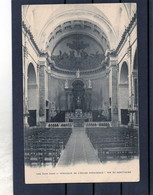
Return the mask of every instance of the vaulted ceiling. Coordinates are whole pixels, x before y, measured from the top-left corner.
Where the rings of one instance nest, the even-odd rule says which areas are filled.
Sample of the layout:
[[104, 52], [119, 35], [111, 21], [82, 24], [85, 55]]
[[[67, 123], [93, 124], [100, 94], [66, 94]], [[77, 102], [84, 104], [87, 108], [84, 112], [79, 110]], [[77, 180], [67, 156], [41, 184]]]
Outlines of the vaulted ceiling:
[[79, 4], [61, 5], [24, 5], [22, 8], [22, 14], [23, 20], [32, 33], [35, 40], [40, 50], [44, 52], [49, 54], [51, 60], [53, 60], [58, 68], [70, 69], [76, 71], [77, 69], [82, 70], [92, 69], [96, 68], [102, 64], [101, 62], [104, 60], [104, 56], [107, 49], [116, 49], [117, 46], [126, 27], [130, 23], [131, 19], [136, 11], [136, 4], [130, 4], [88, 4], [84, 5]]
[[[136, 4], [131, 4], [125, 3], [127, 4], [89, 4], [83, 5], [79, 4], [61, 5], [24, 5], [22, 10], [22, 14], [24, 22], [29, 26], [36, 42], [40, 48], [40, 49], [45, 50], [49, 43], [49, 40], [54, 37], [57, 41], [57, 37], [56, 35], [60, 36], [64, 36], [64, 34], [74, 32], [79, 30], [85, 33], [91, 34], [89, 33], [95, 34], [95, 37], [97, 37], [98, 33], [105, 38], [107, 38], [108, 43], [111, 49], [115, 48], [122, 34], [126, 27], [129, 23], [132, 17], [136, 11]], [[80, 24], [81, 28], [78, 28]]]

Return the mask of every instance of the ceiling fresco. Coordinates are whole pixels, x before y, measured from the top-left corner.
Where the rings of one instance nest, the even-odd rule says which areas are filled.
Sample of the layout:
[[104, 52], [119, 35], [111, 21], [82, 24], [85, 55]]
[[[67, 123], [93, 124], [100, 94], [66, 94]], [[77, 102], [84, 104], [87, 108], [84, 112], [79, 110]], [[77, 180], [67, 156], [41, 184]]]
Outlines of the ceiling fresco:
[[87, 35], [79, 34], [72, 34], [64, 38], [59, 42], [57, 44], [54, 49], [52, 53], [51, 58], [55, 63], [56, 66], [60, 68], [69, 70], [70, 69], [75, 71], [78, 70], [85, 70], [94, 69], [100, 66], [105, 57], [104, 55], [104, 51], [101, 45], [95, 40], [91, 37]]

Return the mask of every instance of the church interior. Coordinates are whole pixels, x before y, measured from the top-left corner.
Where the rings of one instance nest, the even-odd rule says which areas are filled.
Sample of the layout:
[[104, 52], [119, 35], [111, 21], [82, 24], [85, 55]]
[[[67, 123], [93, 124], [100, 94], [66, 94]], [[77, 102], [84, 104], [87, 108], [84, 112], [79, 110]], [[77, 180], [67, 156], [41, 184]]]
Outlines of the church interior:
[[61, 5], [22, 5], [22, 50], [23, 92], [24, 141], [25, 159], [25, 164], [31, 166], [37, 166], [50, 165], [55, 166], [74, 165], [81, 162], [94, 163], [100, 163], [108, 161], [121, 160], [129, 160], [138, 157], [138, 126], [139, 122], [138, 97], [138, 71], [137, 30], [137, 11], [136, 4], [132, 3], [123, 3], [125, 4]]

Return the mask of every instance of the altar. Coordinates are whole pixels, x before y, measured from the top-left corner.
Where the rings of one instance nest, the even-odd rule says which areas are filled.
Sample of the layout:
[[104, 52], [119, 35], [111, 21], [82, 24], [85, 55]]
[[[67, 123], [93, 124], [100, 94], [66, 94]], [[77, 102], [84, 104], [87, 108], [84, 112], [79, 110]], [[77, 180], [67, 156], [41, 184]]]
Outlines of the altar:
[[91, 122], [92, 120], [92, 113], [90, 112], [84, 112], [83, 114], [82, 109], [76, 109], [75, 112], [66, 112], [65, 117], [65, 122], [73, 122], [74, 124], [74, 126], [80, 127], [84, 126], [84, 122]]

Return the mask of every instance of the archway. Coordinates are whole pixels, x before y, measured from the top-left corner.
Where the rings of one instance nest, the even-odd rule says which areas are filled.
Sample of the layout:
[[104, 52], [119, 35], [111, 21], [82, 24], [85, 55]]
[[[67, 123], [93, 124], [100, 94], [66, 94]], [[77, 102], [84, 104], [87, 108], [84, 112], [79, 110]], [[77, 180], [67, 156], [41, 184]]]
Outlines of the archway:
[[28, 67], [28, 107], [29, 115], [28, 122], [29, 126], [36, 126], [37, 116], [36, 118], [37, 114], [37, 90], [36, 75], [34, 67], [32, 63], [30, 63]]
[[128, 125], [129, 121], [128, 105], [129, 99], [129, 90], [128, 73], [128, 66], [126, 62], [124, 61], [122, 65], [121, 66], [120, 75], [119, 92], [119, 97], [118, 95], [119, 101], [119, 118], [121, 125]]

